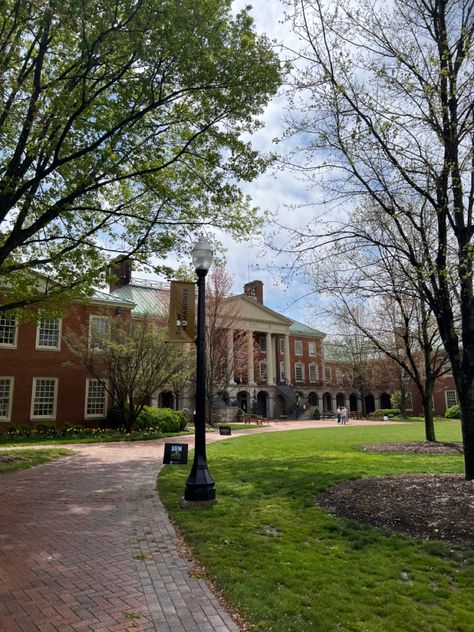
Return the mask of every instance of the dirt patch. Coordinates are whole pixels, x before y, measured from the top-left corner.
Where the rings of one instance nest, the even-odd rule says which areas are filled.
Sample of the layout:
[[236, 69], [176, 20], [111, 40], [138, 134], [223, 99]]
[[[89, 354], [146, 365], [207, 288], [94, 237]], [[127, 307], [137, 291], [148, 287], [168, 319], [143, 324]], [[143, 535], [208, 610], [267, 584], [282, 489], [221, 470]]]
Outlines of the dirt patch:
[[406, 452], [423, 454], [442, 455], [463, 454], [463, 445], [460, 443], [450, 443], [436, 442], [421, 441], [417, 442], [393, 443], [384, 443], [360, 446], [361, 449], [368, 452]]
[[8, 463], [20, 461], [24, 461], [25, 459], [26, 458], [20, 456], [6, 455], [0, 455], [0, 463]]
[[[319, 495], [317, 500], [318, 504], [336, 516], [394, 530], [411, 536], [457, 542], [461, 541], [474, 542], [474, 481], [466, 481], [461, 474], [419, 474], [413, 475], [368, 478], [346, 482], [339, 484]], [[381, 452], [395, 451], [400, 452], [413, 452], [427, 454], [460, 454], [459, 444], [431, 444], [427, 441], [401, 444], [381, 444], [362, 447], [368, 451]]]

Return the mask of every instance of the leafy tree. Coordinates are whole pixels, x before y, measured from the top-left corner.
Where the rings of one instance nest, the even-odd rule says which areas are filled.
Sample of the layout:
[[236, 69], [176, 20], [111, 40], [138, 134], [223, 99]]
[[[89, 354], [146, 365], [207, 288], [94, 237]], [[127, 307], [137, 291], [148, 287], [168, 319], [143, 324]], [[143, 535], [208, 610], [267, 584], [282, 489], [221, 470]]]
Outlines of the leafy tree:
[[450, 363], [460, 402], [466, 479], [474, 479], [474, 353], [473, 236], [474, 180], [472, 176], [474, 132], [474, 80], [472, 46], [474, 27], [474, 5], [471, 0], [395, 0], [390, 5], [362, 0], [356, 4], [343, 0], [336, 5], [322, 0], [294, 0], [293, 26], [305, 43], [293, 96], [290, 132], [303, 135], [305, 160], [298, 160], [312, 184], [321, 182], [328, 192], [324, 201], [345, 205], [336, 225], [315, 225], [301, 229], [293, 242], [301, 255], [330, 242], [344, 240], [346, 249], [375, 247], [389, 256], [394, 256], [418, 284], [419, 291], [434, 316]]
[[[186, 245], [189, 232], [201, 225], [212, 225], [230, 232], [237, 239], [249, 235], [259, 223], [258, 214], [235, 183], [252, 180], [268, 164], [242, 138], [258, 126], [258, 117], [281, 81], [281, 66], [266, 37], [257, 35], [246, 9], [232, 17], [230, 0], [91, 0], [34, 2], [30, 0], [2, 0], [0, 20], [0, 286], [4, 311], [58, 296], [68, 288], [86, 294], [98, 280], [104, 280], [107, 261], [118, 253], [134, 254], [145, 263], [155, 253], [180, 252]], [[55, 279], [53, 283], [40, 283], [29, 272], [33, 269]]]
[[69, 332], [64, 336], [69, 348], [77, 358], [77, 363], [96, 378], [102, 381], [105, 389], [119, 409], [121, 418], [127, 433], [131, 432], [132, 426], [143, 409], [149, 402], [152, 396], [162, 387], [171, 383], [175, 376], [191, 370], [189, 360], [190, 351], [181, 344], [167, 342], [167, 329], [161, 328], [156, 334], [153, 321], [146, 319], [138, 320], [114, 321], [109, 335], [92, 331], [90, 336], [84, 331], [79, 335]]

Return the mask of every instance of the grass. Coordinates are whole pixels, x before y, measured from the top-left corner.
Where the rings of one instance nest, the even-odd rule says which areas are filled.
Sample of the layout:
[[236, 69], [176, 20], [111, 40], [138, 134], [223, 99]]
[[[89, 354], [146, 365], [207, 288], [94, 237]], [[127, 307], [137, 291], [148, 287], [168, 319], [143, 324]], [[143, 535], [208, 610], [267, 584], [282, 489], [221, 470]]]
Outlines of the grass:
[[[318, 429], [248, 436], [217, 443], [208, 447], [208, 461], [216, 486], [219, 503], [213, 506], [182, 509], [179, 504], [188, 472], [186, 468], [166, 467], [158, 480], [162, 499], [198, 559], [232, 606], [245, 616], [255, 632], [472, 632], [474, 628], [474, 550], [466, 546], [419, 540], [333, 517], [315, 505], [316, 493], [341, 481], [368, 476], [393, 475], [409, 472], [463, 472], [462, 456], [366, 453], [357, 448], [362, 444], [381, 442], [424, 440], [423, 425], [413, 421], [410, 425]], [[459, 423], [444, 422], [436, 428], [439, 441], [460, 441]]]
[[2, 449], [0, 452], [0, 456], [8, 455], [21, 457], [22, 460], [7, 462], [0, 462], [0, 475], [9, 472], [25, 469], [48, 462], [57, 458], [70, 455], [74, 453], [72, 450], [60, 449], [23, 450], [19, 451], [6, 451]]

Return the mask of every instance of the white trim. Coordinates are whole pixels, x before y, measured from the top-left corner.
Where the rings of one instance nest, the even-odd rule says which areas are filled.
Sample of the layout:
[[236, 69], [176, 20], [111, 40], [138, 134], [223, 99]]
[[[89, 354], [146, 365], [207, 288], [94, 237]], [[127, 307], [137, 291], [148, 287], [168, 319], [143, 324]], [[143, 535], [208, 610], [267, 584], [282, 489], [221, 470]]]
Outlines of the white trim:
[[[62, 318], [57, 318], [55, 319], [42, 319], [37, 323], [36, 334], [36, 338], [35, 349], [38, 350], [61, 351], [62, 326]], [[58, 326], [58, 342], [57, 346], [44, 345], [40, 345], [39, 343], [41, 324], [46, 321], [57, 321], [59, 325]]]
[[[93, 328], [93, 322], [98, 320], [103, 321], [107, 321], [108, 325], [108, 332], [110, 335], [111, 327], [111, 319], [110, 315], [98, 314], [91, 314], [89, 317], [89, 333], [88, 342], [89, 348], [92, 348], [91, 343]], [[92, 347], [96, 349], [102, 349], [101, 345], [97, 345]]]
[[284, 338], [280, 337], [279, 340], [279, 351], [280, 355], [284, 356]]
[[331, 384], [332, 382], [332, 374], [331, 367], [324, 367], [324, 380], [325, 384]]
[[[294, 366], [295, 376], [295, 383], [304, 383], [305, 381], [305, 367], [304, 363], [300, 362], [295, 362]], [[301, 367], [301, 370], [302, 378], [300, 379], [297, 378], [297, 367]]]
[[285, 375], [285, 361], [280, 361], [280, 379], [283, 380], [284, 380], [286, 376]]
[[[294, 340], [294, 348], [295, 356], [299, 356], [297, 357], [303, 356], [303, 341], [301, 340]], [[301, 351], [299, 352], [298, 353], [297, 346], [298, 345], [300, 345]]]
[[4, 314], [0, 314], [0, 322], [2, 319], [7, 320], [14, 321], [15, 325], [14, 335], [14, 339], [13, 343], [4, 343], [0, 342], [0, 348], [8, 349], [12, 349], [17, 348], [18, 332], [18, 322], [16, 317], [8, 317], [8, 316]]
[[406, 406], [406, 410], [409, 411], [413, 411], [413, 399], [411, 391], [407, 391], [405, 392], [405, 396], [407, 399]]
[[[316, 342], [314, 341], [308, 341], [308, 355], [311, 357], [316, 357], [317, 353], [317, 349]], [[313, 345], [314, 349], [314, 351], [313, 353], [311, 349]]]
[[[458, 404], [459, 402], [456, 390], [454, 389], [448, 389], [444, 391], [445, 401], [446, 410], [452, 406]], [[455, 404], [449, 404], [448, 401], [448, 393], [452, 394], [454, 393]]]
[[84, 419], [103, 419], [107, 417], [107, 411], [108, 395], [106, 390], [104, 386], [104, 391], [103, 410], [102, 414], [88, 414], [87, 412], [89, 397], [89, 390], [91, 382], [98, 382], [105, 383], [105, 380], [100, 380], [96, 378], [86, 378], [85, 398], [84, 407]]
[[[264, 382], [268, 382], [268, 366], [267, 361], [261, 361], [259, 364], [259, 376], [261, 381]], [[264, 370], [262, 373], [262, 368], [264, 368]]]
[[[309, 380], [311, 384], [314, 384], [318, 382], [319, 376], [318, 364], [313, 362], [308, 365]], [[314, 366], [314, 380], [312, 377], [312, 372], [311, 370]]]
[[265, 354], [267, 353], [266, 336], [267, 335], [260, 335], [258, 338], [258, 343], [260, 352]]
[[8, 396], [9, 396], [8, 402], [7, 415], [5, 416], [0, 415], [0, 422], [7, 422], [11, 421], [12, 406], [13, 402], [14, 384], [14, 376], [0, 376], [0, 380], [8, 380], [10, 384]]
[[[56, 418], [57, 407], [58, 389], [58, 378], [54, 377], [33, 377], [32, 384], [30, 415], [30, 420], [55, 420]], [[35, 415], [34, 410], [36, 390], [36, 385], [39, 380], [46, 380], [54, 382], [54, 392], [53, 409], [51, 415]]]

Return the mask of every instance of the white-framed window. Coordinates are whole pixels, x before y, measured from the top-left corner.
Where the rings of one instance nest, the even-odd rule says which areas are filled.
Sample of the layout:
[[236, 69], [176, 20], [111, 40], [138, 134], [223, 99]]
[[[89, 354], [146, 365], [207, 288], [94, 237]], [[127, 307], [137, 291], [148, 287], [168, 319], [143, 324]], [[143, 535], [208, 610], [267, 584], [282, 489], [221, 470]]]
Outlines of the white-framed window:
[[17, 345], [17, 322], [15, 317], [4, 314], [0, 314], [0, 346], [5, 347], [15, 348]]
[[57, 378], [33, 378], [32, 398], [31, 407], [31, 419], [50, 419], [54, 420], [56, 417], [57, 391], [57, 386], [58, 382]]
[[313, 363], [309, 365], [309, 379], [311, 383], [316, 383], [318, 380], [318, 366]]
[[406, 405], [406, 409], [411, 411], [413, 408], [412, 394], [410, 391], [406, 391], [405, 396]]
[[110, 319], [108, 316], [100, 315], [91, 315], [89, 322], [89, 343], [91, 348], [100, 349], [104, 346], [100, 341], [110, 336]]
[[327, 383], [331, 383], [331, 368], [329, 367], [325, 367], [324, 371], [325, 381]]
[[61, 337], [62, 319], [41, 319], [37, 325], [36, 342], [36, 349], [41, 349], [60, 350], [61, 342]]
[[309, 356], [316, 356], [316, 342], [309, 341], [308, 344], [308, 352]]
[[343, 380], [343, 377], [342, 370], [338, 368], [337, 367], [335, 372], [336, 374], [336, 383], [338, 384], [342, 384]]
[[260, 378], [262, 381], [266, 381], [267, 379], [267, 362], [260, 362]]
[[285, 363], [286, 362], [282, 361], [280, 363], [280, 379], [283, 380], [285, 379]]
[[303, 354], [303, 344], [301, 340], [295, 340], [294, 343], [295, 355], [300, 356], [304, 355]]
[[279, 351], [280, 355], [284, 355], [284, 338], [280, 338], [279, 341]]
[[14, 377], [5, 377], [1, 376], [0, 379], [0, 421], [7, 422], [11, 420], [11, 412], [13, 395], [13, 391]]
[[445, 398], [446, 408], [449, 408], [453, 406], [458, 404], [457, 392], [454, 390], [446, 390], [445, 393]]
[[105, 418], [107, 413], [107, 394], [104, 381], [96, 379], [88, 378], [86, 381], [86, 390], [85, 413], [85, 418]]
[[259, 336], [259, 348], [262, 353], [266, 353], [267, 349], [266, 342], [266, 336]]
[[297, 383], [300, 382], [304, 382], [304, 364], [300, 362], [296, 363], [295, 364], [295, 380]]

